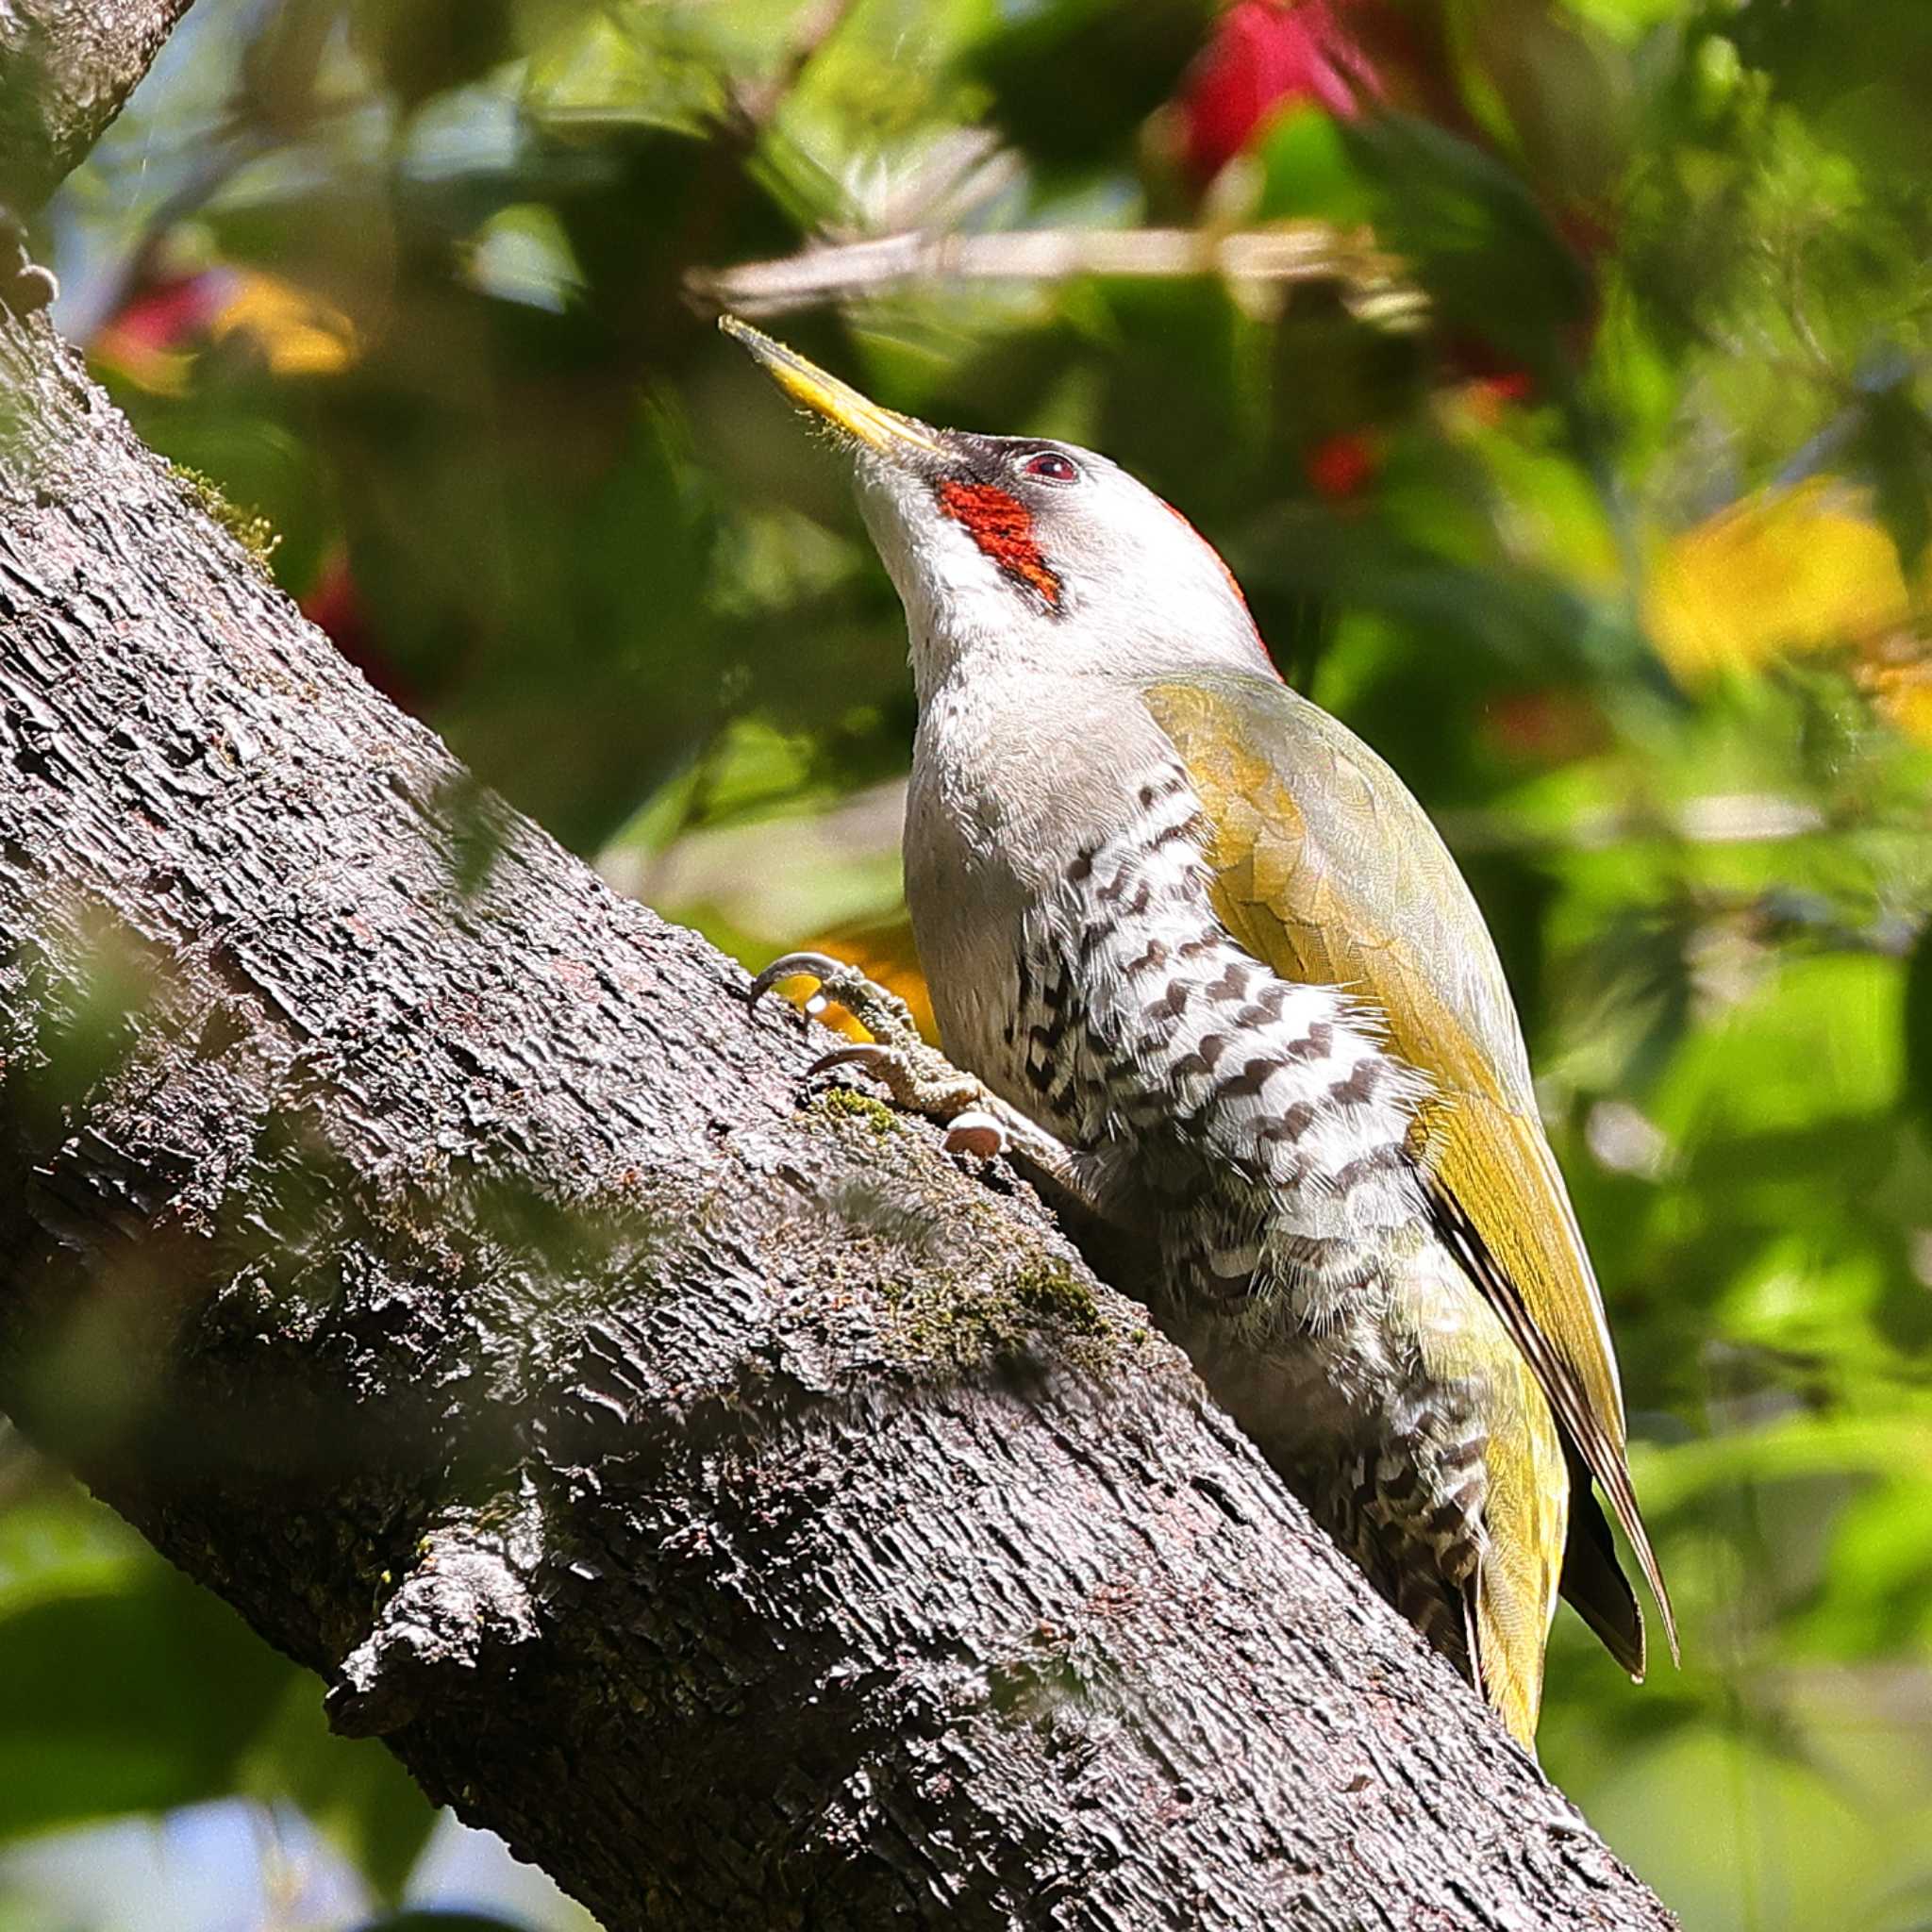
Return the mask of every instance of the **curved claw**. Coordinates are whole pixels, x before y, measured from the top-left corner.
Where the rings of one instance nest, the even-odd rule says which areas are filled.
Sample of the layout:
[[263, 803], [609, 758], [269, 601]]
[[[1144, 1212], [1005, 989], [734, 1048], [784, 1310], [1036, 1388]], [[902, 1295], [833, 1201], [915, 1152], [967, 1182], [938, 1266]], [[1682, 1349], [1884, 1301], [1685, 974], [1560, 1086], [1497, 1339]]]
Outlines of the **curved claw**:
[[818, 1076], [841, 1066], [858, 1066], [874, 1072], [884, 1063], [897, 1068], [901, 1058], [892, 1049], [874, 1043], [858, 1043], [836, 1049], [819, 1058], [807, 1071], [807, 1079]]
[[753, 1007], [778, 983], [788, 978], [808, 977], [823, 982], [848, 970], [843, 963], [825, 954], [810, 951], [798, 951], [784, 955], [771, 962], [754, 977], [747, 997], [748, 1006]]

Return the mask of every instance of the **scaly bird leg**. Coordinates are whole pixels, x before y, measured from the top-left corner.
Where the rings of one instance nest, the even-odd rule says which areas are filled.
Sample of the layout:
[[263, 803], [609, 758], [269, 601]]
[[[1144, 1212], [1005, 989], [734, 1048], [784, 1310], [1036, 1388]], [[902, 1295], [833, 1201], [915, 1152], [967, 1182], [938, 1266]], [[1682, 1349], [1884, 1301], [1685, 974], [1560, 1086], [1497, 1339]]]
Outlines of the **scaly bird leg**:
[[808, 1078], [840, 1067], [858, 1068], [884, 1086], [897, 1107], [927, 1117], [945, 1129], [945, 1151], [989, 1159], [1008, 1154], [1096, 1217], [1110, 1219], [1106, 1174], [1098, 1158], [1073, 1149], [948, 1060], [922, 1039], [906, 1003], [850, 966], [824, 954], [798, 952], [773, 961], [754, 979], [748, 998], [753, 1005], [783, 979], [810, 977], [818, 981], [818, 991], [805, 1009], [814, 1013], [830, 1002], [842, 1007], [874, 1035], [874, 1042], [845, 1046], [825, 1054], [808, 1071]]

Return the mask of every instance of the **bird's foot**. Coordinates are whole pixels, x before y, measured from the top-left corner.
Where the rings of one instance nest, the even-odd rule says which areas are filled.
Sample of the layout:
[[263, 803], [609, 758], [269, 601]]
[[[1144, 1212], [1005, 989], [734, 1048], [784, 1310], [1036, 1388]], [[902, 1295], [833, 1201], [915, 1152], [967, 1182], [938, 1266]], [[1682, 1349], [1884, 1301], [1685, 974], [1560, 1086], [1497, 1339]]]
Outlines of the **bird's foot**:
[[837, 1049], [822, 1057], [810, 1071], [813, 1075], [843, 1067], [860, 1071], [885, 1087], [896, 1108], [920, 1114], [945, 1129], [945, 1150], [990, 1159], [1008, 1151], [1016, 1138], [1012, 1125], [1039, 1131], [989, 1091], [976, 1078], [959, 1070], [930, 1046], [919, 1041], [908, 1045], [858, 1044]]
[[899, 996], [873, 981], [856, 968], [823, 953], [804, 951], [786, 954], [764, 968], [754, 979], [747, 1000], [753, 1006], [781, 981], [815, 979], [818, 988], [804, 1004], [804, 1009], [815, 1018], [830, 1004], [842, 1008], [881, 1044], [900, 1049], [925, 1048], [909, 1007]]
[[1007, 1151], [1008, 1138], [993, 1110], [1001, 1106], [978, 1080], [956, 1068], [921, 1037], [907, 1003], [853, 967], [823, 953], [794, 952], [774, 961], [754, 978], [748, 996], [753, 1005], [782, 981], [809, 978], [818, 983], [804, 1010], [815, 1016], [828, 1005], [841, 1006], [873, 1036], [873, 1041], [833, 1050], [813, 1063], [808, 1077], [843, 1066], [862, 1071], [884, 1086], [897, 1107], [924, 1116], [947, 1129], [946, 1149], [991, 1158]]
[[952, 1063], [922, 1038], [906, 1002], [847, 964], [822, 953], [795, 952], [773, 961], [754, 980], [748, 996], [753, 1004], [783, 980], [811, 978], [819, 984], [804, 1008], [814, 1015], [832, 1003], [848, 1011], [873, 1037], [873, 1041], [834, 1049], [813, 1063], [808, 1077], [845, 1066], [862, 1072], [884, 1086], [895, 1106], [931, 1120], [946, 1130], [945, 1149], [988, 1160], [1016, 1151], [1048, 1174], [1056, 1174], [1074, 1158], [1063, 1144]]
[[775, 959], [756, 977], [749, 991], [752, 1004], [783, 980], [810, 977], [819, 983], [805, 1010], [815, 1013], [826, 1004], [839, 1004], [874, 1036], [872, 1042], [836, 1048], [813, 1063], [808, 1078], [842, 1067], [860, 1071], [885, 1087], [895, 1107], [921, 1114], [944, 1129], [944, 1150], [987, 1161], [1008, 1155], [1090, 1213], [1106, 1219], [1113, 1210], [1108, 1174], [1098, 1158], [1071, 1148], [945, 1058], [922, 1038], [906, 1003], [850, 966], [824, 954], [798, 952]]

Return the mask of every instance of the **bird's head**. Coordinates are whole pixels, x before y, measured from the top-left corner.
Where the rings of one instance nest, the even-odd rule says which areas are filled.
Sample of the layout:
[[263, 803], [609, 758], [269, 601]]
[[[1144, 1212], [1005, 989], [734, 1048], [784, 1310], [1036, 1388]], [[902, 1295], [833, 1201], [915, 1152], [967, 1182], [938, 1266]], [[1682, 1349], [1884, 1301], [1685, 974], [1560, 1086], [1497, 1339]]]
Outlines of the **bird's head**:
[[1175, 509], [1108, 458], [1070, 443], [1039, 438], [989, 436], [934, 427], [885, 408], [776, 341], [728, 315], [722, 322], [791, 398], [828, 424], [852, 456], [864, 518], [907, 610], [915, 677], [923, 695], [957, 673], [1002, 668], [1152, 680], [1207, 667], [1271, 669], [1240, 588], [1216, 552]]

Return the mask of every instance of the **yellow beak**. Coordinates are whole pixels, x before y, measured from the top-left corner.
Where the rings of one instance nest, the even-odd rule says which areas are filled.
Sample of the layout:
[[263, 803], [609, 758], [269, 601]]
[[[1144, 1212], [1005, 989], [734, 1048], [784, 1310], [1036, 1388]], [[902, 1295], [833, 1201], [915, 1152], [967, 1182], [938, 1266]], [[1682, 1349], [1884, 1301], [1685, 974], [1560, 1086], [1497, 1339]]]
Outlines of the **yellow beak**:
[[881, 407], [789, 348], [729, 313], [719, 318], [720, 329], [739, 341], [782, 389], [798, 403], [824, 417], [833, 425], [884, 455], [903, 458], [914, 451], [927, 456], [947, 454], [927, 425]]

